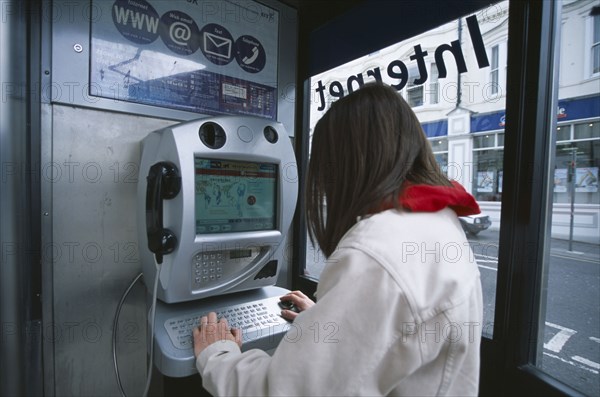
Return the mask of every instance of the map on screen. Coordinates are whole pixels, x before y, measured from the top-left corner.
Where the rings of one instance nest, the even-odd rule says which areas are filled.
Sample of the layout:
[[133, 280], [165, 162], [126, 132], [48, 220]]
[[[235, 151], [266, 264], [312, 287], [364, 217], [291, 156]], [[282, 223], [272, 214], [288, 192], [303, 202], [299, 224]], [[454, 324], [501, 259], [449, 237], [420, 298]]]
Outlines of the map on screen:
[[228, 233], [237, 232], [273, 230], [276, 226], [277, 198], [277, 164], [249, 162], [202, 158], [195, 156], [195, 204], [196, 234]]

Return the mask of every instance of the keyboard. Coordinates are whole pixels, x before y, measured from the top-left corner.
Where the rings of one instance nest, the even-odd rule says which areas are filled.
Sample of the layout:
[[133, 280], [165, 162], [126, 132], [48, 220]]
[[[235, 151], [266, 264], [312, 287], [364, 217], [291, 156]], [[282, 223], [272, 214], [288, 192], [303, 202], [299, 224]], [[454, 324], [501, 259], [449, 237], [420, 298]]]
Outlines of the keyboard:
[[[243, 343], [252, 339], [280, 333], [289, 327], [288, 321], [282, 318], [280, 314], [281, 310], [278, 305], [279, 297], [272, 297], [236, 305], [217, 308], [209, 311], [217, 312], [217, 319], [226, 318], [230, 327], [242, 329], [242, 341]], [[209, 312], [198, 312], [200, 313], [188, 314], [170, 318], [164, 322], [164, 326], [171, 341], [176, 348], [181, 349], [191, 349], [193, 346], [193, 339], [192, 332], [194, 328], [199, 326], [200, 318]]]

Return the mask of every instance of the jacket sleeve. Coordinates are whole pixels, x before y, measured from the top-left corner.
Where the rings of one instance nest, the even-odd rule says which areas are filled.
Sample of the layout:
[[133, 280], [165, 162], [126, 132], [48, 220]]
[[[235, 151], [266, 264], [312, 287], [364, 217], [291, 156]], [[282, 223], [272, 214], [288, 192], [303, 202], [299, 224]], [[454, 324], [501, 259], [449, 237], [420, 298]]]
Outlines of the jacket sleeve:
[[402, 379], [421, 365], [422, 357], [419, 344], [411, 341], [412, 333], [404, 334], [402, 329], [409, 329], [414, 322], [411, 311], [398, 286], [385, 270], [373, 259], [359, 250], [344, 249], [331, 257], [322, 276], [319, 284], [317, 304], [297, 317], [272, 357], [262, 351], [252, 350], [242, 353], [233, 342], [218, 342], [210, 346], [198, 357], [197, 364], [205, 388], [215, 395], [321, 395], [384, 395], [391, 391]]
[[265, 371], [268, 369], [271, 358], [268, 354], [261, 350], [256, 349], [250, 350], [242, 354], [239, 347], [235, 342], [227, 340], [211, 344], [199, 355], [196, 361], [196, 366], [202, 378], [204, 388], [215, 396], [224, 395], [228, 396], [239, 395], [260, 395], [267, 390], [265, 382], [267, 378]]

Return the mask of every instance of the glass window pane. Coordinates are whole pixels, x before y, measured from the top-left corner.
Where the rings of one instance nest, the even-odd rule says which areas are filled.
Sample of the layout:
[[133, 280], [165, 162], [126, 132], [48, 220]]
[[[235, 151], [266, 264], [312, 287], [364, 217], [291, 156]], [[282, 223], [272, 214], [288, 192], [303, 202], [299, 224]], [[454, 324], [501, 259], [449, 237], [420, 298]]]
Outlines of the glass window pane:
[[[550, 375], [587, 395], [600, 396], [600, 248], [600, 194], [598, 190], [598, 171], [600, 167], [600, 108], [597, 104], [600, 99], [600, 77], [590, 78], [581, 74], [573, 74], [574, 69], [560, 68], [560, 81], [570, 81], [568, 85], [560, 85], [558, 93], [559, 104], [564, 101], [566, 110], [556, 134], [557, 143], [552, 147], [554, 169], [552, 193], [548, 221], [550, 225], [545, 270], [547, 288], [542, 294], [542, 340], [538, 340], [538, 353], [536, 365]], [[562, 36], [560, 56], [565, 56], [574, 68], [584, 69], [585, 55], [581, 42], [591, 42], [594, 34], [591, 29], [585, 30], [586, 39], [581, 38], [592, 8], [598, 2], [591, 1], [563, 2], [561, 32]], [[574, 135], [572, 140], [569, 133], [572, 128]], [[595, 16], [595, 23], [600, 20]]]
[[441, 170], [447, 175], [448, 175], [448, 154], [446, 153], [436, 153], [435, 156], [436, 161], [438, 164]]
[[495, 134], [485, 134], [487, 135], [482, 135], [473, 137], [473, 147], [474, 149], [485, 148], [494, 147], [495, 145]]
[[493, 94], [497, 94], [499, 90], [499, 70], [494, 70], [491, 74], [491, 87], [490, 85], [491, 93]]
[[575, 124], [574, 133], [574, 139], [583, 139], [596, 138], [600, 138], [600, 122], [591, 122], [587, 123]]
[[554, 203], [569, 204], [573, 199], [576, 204], [600, 204], [600, 194], [598, 191], [598, 181], [597, 170], [600, 166], [599, 161], [600, 139], [591, 141], [573, 142], [557, 145], [555, 152], [554, 191]]
[[430, 94], [429, 103], [432, 104], [437, 104], [439, 101], [439, 80], [438, 82], [439, 74], [436, 63], [432, 63], [430, 70], [430, 79], [431, 79], [429, 96]]
[[592, 72], [593, 74], [600, 73], [600, 44], [596, 44], [592, 49]]
[[439, 139], [431, 139], [429, 140], [431, 144], [433, 152], [437, 152], [446, 151], [448, 150], [448, 142], [446, 138], [441, 139], [437, 138]]
[[[436, 160], [448, 177], [457, 181], [476, 197], [482, 210], [482, 215], [479, 219], [463, 218], [462, 223], [480, 268], [484, 293], [484, 336], [491, 337], [493, 333], [501, 204], [503, 151], [496, 146], [496, 134], [502, 133], [506, 91], [500, 90], [500, 64], [505, 60], [505, 47], [496, 44], [507, 42], [508, 32], [508, 1], [502, 1], [466, 16], [459, 21], [455, 20], [411, 38], [312, 77], [310, 82], [313, 92], [310, 113], [310, 129], [314, 126], [329, 106], [321, 101], [326, 100], [322, 93], [327, 93], [332, 83], [338, 89], [346, 85], [348, 76], [362, 75], [365, 83], [375, 81], [373, 76], [380, 75], [383, 82], [402, 90], [408, 103], [412, 106], [432, 146]], [[479, 54], [484, 53], [495, 66], [479, 66], [474, 41], [469, 38], [469, 28], [465, 18], [470, 16], [476, 18], [485, 48], [478, 48]], [[308, 244], [305, 275], [318, 280], [326, 261], [318, 249]], [[435, 59], [436, 47], [443, 48], [459, 38], [459, 29], [463, 33], [461, 44], [466, 71], [459, 74], [456, 60], [451, 52], [444, 53], [443, 58]], [[414, 84], [414, 79], [419, 77], [419, 62], [430, 66], [428, 78], [420, 84]], [[414, 54], [417, 45], [428, 45], [427, 55], [422, 59]], [[490, 186], [478, 186], [479, 173], [489, 173]], [[490, 78], [496, 82], [494, 101], [489, 101]], [[402, 78], [403, 70], [409, 71], [410, 79]], [[435, 107], [423, 106], [425, 95], [427, 104], [436, 104]], [[472, 147], [478, 150], [465, 152], [464, 147]], [[503, 138], [499, 138], [498, 145], [503, 146]], [[446, 77], [439, 78], [443, 70]]]
[[415, 80], [420, 78], [420, 71], [416, 68], [414, 68], [409, 71], [409, 77], [407, 85], [407, 90], [406, 99], [408, 103], [411, 107], [414, 107], [423, 105], [423, 84], [418, 84], [420, 85], [415, 84]]
[[501, 201], [502, 188], [501, 184], [503, 157], [503, 150], [482, 150], [473, 152], [475, 176], [473, 189], [475, 198], [479, 201]]
[[407, 100], [408, 104], [412, 107], [420, 106], [423, 105], [423, 89], [422, 85], [417, 87], [408, 89], [407, 94]]
[[504, 145], [504, 133], [500, 133], [498, 134], [497, 135], [497, 146], [499, 147], [503, 147]]
[[492, 48], [491, 72], [491, 94], [497, 94], [499, 90], [499, 46], [497, 45]]
[[600, 15], [595, 15], [593, 18], [593, 25], [592, 30], [593, 28], [592, 49], [592, 74], [600, 73]]
[[557, 129], [556, 140], [559, 141], [565, 141], [570, 140], [571, 136], [570, 135], [570, 125], [566, 125], [561, 126], [558, 126]]

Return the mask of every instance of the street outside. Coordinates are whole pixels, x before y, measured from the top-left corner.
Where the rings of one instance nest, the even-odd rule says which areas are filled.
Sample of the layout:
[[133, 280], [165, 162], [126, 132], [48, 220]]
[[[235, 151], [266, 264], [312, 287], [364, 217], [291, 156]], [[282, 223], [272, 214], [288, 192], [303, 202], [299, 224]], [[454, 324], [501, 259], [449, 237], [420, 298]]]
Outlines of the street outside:
[[[552, 239], [550, 245], [543, 351], [536, 365], [550, 375], [588, 395], [600, 396], [600, 245], [574, 242], [570, 252], [568, 241]], [[498, 258], [498, 231], [487, 230], [476, 236], [468, 236], [480, 269], [484, 294], [484, 324], [493, 324]], [[483, 329], [489, 332], [484, 336], [491, 337], [493, 326]]]
[[[551, 239], [550, 248], [543, 347], [536, 365], [550, 375], [588, 395], [600, 395], [600, 245], [574, 242], [570, 252], [568, 241]], [[480, 270], [484, 297], [484, 320], [483, 333], [485, 337], [491, 338], [493, 334], [494, 314], [496, 295], [499, 232], [495, 230], [486, 230], [475, 236], [467, 235]], [[315, 250], [309, 243], [307, 248], [306, 269], [308, 276], [317, 279], [325, 266], [325, 261], [320, 252]]]

